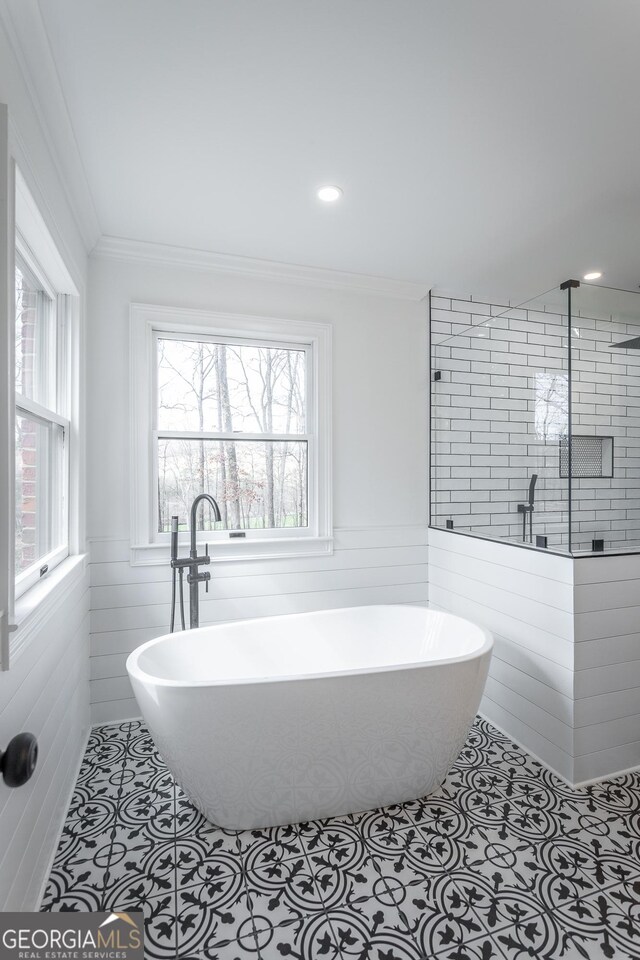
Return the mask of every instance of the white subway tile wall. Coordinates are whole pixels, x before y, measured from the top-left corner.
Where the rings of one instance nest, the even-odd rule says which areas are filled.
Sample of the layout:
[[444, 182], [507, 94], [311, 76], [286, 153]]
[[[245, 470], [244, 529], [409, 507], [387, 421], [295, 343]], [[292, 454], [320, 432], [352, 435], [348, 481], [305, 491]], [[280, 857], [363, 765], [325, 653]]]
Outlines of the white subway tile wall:
[[[449, 519], [457, 530], [508, 540], [522, 540], [522, 516], [516, 508], [527, 501], [531, 475], [537, 474], [533, 534], [547, 535], [550, 549], [567, 550], [569, 537], [568, 482], [560, 476], [559, 438], [567, 429], [567, 316], [551, 310], [512, 309], [507, 305], [480, 303], [472, 300], [433, 297], [431, 315], [431, 373], [440, 372], [440, 380], [432, 382], [432, 445], [431, 524], [444, 527]], [[611, 350], [611, 344], [640, 334], [638, 322], [573, 315], [572, 320], [572, 434], [613, 438], [613, 478], [574, 478], [572, 486], [572, 552], [590, 551], [593, 539], [603, 539], [605, 550], [640, 550], [640, 352]]]

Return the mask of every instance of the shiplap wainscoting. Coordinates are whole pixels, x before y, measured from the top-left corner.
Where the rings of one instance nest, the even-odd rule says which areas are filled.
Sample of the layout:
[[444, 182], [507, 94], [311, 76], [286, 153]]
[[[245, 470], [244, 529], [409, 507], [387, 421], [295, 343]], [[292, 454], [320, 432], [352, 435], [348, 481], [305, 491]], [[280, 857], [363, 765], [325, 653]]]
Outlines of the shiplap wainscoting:
[[9, 671], [0, 675], [0, 727], [6, 740], [22, 730], [38, 736], [39, 758], [33, 778], [19, 790], [11, 790], [0, 783], [0, 903], [2, 911], [36, 909], [62, 825], [89, 730], [87, 641], [89, 625], [89, 577], [86, 568], [71, 590], [43, 625], [30, 636], [28, 643], [14, 661]]
[[578, 782], [640, 765], [640, 555], [576, 558], [574, 570], [575, 588], [575, 777]]
[[[331, 557], [215, 562], [211, 566], [212, 577], [208, 594], [201, 590], [201, 625], [250, 618], [375, 603], [406, 603], [424, 605], [427, 601], [427, 560], [426, 531], [423, 526], [343, 528], [335, 531], [335, 552]], [[91, 543], [91, 709], [93, 723], [140, 715], [125, 669], [127, 655], [142, 643], [169, 631], [171, 587], [169, 565], [132, 567], [129, 562], [129, 541], [102, 539]]]
[[608, 776], [640, 765], [640, 555], [573, 559], [433, 529], [429, 531], [429, 588], [431, 605], [466, 617], [490, 629], [495, 637], [495, 649], [481, 709], [484, 715], [573, 784]]
[[508, 733], [569, 781], [573, 778], [573, 593], [572, 559], [431, 529], [429, 535], [430, 605], [458, 614], [486, 627], [494, 634], [495, 646], [481, 710], [489, 720]]

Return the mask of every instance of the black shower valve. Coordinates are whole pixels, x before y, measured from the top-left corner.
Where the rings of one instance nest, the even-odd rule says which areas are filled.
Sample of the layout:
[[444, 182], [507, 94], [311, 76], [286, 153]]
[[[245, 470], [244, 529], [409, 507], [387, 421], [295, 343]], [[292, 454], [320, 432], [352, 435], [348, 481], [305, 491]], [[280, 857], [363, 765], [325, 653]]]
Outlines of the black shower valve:
[[0, 772], [6, 785], [10, 787], [19, 787], [25, 784], [31, 777], [35, 770], [38, 754], [38, 746], [36, 737], [32, 734], [27, 732], [22, 732], [12, 738], [4, 752], [0, 751]]

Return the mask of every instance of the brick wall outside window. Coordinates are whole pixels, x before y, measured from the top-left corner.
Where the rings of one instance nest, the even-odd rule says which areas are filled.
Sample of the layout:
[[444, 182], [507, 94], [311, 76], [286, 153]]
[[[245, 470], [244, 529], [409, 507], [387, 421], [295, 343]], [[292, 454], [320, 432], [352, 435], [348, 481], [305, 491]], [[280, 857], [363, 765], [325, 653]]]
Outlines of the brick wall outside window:
[[[36, 493], [38, 462], [37, 440], [39, 428], [34, 420], [18, 415], [16, 419], [16, 470], [15, 565], [17, 574], [30, 566], [37, 558], [38, 551], [36, 517], [37, 504]], [[36, 354], [37, 292], [30, 288], [19, 272], [16, 279], [16, 392], [24, 396], [33, 397]]]

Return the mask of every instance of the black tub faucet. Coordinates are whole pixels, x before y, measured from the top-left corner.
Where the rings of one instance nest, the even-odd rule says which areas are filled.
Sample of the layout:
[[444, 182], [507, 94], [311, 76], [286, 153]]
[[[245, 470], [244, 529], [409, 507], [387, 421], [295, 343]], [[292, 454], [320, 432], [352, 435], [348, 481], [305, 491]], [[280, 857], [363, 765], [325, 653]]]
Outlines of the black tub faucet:
[[173, 572], [172, 608], [171, 629], [173, 633], [175, 617], [175, 573], [178, 569], [180, 573], [180, 600], [182, 627], [184, 629], [184, 614], [182, 581], [184, 568], [188, 568], [187, 581], [189, 585], [190, 611], [190, 628], [197, 628], [199, 624], [199, 583], [204, 581], [207, 592], [211, 575], [209, 571], [199, 572], [199, 567], [211, 563], [207, 543], [204, 555], [198, 557], [196, 537], [197, 508], [202, 501], [209, 502], [216, 522], [221, 520], [221, 513], [217, 502], [212, 496], [206, 493], [201, 493], [193, 500], [190, 511], [190, 553], [189, 558], [182, 559], [177, 557], [177, 531], [178, 527], [177, 518], [172, 518], [171, 557], [171, 567]]

